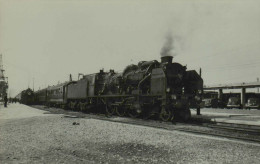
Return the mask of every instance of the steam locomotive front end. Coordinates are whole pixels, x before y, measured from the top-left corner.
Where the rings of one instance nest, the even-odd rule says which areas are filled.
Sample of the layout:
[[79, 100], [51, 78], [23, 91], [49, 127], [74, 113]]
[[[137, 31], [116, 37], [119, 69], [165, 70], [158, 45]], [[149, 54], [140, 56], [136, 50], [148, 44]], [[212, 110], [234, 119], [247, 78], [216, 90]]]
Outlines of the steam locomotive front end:
[[190, 111], [189, 109], [192, 104], [197, 101], [201, 100], [199, 96], [199, 91], [202, 87], [203, 82], [201, 78], [196, 71], [186, 71], [186, 66], [182, 66], [181, 64], [172, 62], [172, 56], [165, 56], [161, 58], [161, 64], [159, 68], [153, 69], [151, 79], [151, 94], [158, 94], [162, 95], [162, 100], [161, 119], [169, 119], [169, 116], [172, 115], [176, 117], [181, 118], [185, 120], [189, 119], [190, 115]]

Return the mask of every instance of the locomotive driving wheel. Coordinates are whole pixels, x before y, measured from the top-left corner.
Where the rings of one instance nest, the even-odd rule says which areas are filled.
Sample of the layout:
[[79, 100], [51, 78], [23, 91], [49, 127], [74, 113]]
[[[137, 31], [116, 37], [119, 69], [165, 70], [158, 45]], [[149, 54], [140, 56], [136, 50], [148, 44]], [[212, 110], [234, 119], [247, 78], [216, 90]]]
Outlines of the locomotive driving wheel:
[[173, 116], [171, 111], [170, 110], [162, 109], [162, 110], [159, 116], [161, 118], [159, 119], [166, 122], [172, 120], [172, 118]]
[[115, 106], [115, 112], [116, 112], [118, 116], [122, 117], [125, 116], [126, 112], [125, 108], [121, 106], [122, 107], [118, 106]]
[[107, 115], [111, 116], [112, 115], [115, 113], [115, 108], [109, 105], [106, 105], [106, 111]]
[[132, 117], [130, 118], [135, 118], [140, 117], [142, 113], [141, 109], [131, 108], [130, 108], [127, 113], [128, 113], [128, 116]]
[[130, 99], [126, 100], [124, 105], [125, 107], [125, 114], [132, 118], [136, 118], [141, 116], [142, 114], [142, 107], [139, 102], [136, 102], [135, 99], [129, 98]]

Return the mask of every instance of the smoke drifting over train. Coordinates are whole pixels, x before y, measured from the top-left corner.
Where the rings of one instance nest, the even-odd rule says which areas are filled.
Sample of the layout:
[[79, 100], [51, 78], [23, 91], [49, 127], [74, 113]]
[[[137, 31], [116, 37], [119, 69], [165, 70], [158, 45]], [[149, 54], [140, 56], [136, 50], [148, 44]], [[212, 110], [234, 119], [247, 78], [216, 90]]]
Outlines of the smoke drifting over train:
[[174, 35], [168, 33], [165, 38], [165, 41], [160, 53], [161, 55], [161, 57], [168, 56], [174, 56], [172, 57], [179, 55], [179, 54], [182, 49], [182, 40], [180, 36]]

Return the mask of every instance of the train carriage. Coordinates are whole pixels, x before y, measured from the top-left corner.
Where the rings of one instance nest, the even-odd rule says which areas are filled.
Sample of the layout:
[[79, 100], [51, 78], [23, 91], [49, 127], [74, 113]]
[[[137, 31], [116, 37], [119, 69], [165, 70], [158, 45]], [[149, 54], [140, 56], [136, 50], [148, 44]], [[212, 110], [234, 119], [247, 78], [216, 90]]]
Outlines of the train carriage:
[[68, 85], [69, 85], [75, 82], [73, 81], [69, 81], [71, 82], [67, 82], [63, 83], [53, 86], [48, 87], [46, 92], [46, 102], [48, 106], [62, 107], [64, 108], [66, 106], [67, 102]]
[[35, 92], [35, 98], [36, 104], [38, 104], [42, 105], [46, 104], [47, 98], [47, 88], [43, 89], [42, 89]]

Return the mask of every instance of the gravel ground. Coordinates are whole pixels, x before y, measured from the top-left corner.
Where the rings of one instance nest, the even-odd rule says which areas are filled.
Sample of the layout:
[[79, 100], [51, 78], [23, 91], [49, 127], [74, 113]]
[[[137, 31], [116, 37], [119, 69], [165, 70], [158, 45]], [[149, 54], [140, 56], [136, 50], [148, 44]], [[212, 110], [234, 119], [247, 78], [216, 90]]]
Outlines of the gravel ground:
[[202, 108], [201, 111], [202, 115], [204, 111], [205, 112], [220, 113], [238, 114], [248, 114], [253, 115], [260, 116], [260, 110], [256, 109], [249, 109], [251, 110], [245, 109], [229, 109], [213, 108]]
[[[68, 118], [61, 115], [43, 114], [43, 111], [21, 105], [13, 107], [11, 106], [7, 109], [0, 108], [0, 159], [1, 163], [259, 163], [260, 159], [260, 144], [253, 144], [236, 141], [225, 140], [218, 138], [201, 136], [178, 132], [146, 127], [124, 124], [93, 119], [81, 118]], [[37, 116], [24, 117], [33, 109]], [[7, 112], [15, 117], [5, 118]], [[79, 125], [73, 125], [76, 121]], [[14, 110], [19, 107], [20, 110]]]
[[[172, 131], [172, 130], [185, 131], [195, 131], [204, 133], [208, 133], [214, 136], [219, 135], [230, 136], [226, 138], [235, 137], [241, 137], [246, 139], [250, 139], [259, 140], [260, 143], [260, 136], [254, 134], [241, 131], [238, 131], [234, 130], [232, 131], [223, 129], [211, 128], [207, 126], [207, 123], [209, 123], [211, 117], [215, 117], [217, 116], [206, 115], [202, 115], [198, 116], [194, 115], [192, 116], [193, 118], [188, 123], [174, 122], [162, 122], [158, 120], [150, 119], [134, 119], [127, 117], [119, 117], [117, 116], [107, 117], [103, 114], [97, 114], [91, 113], [93, 114], [87, 114], [83, 112], [74, 111], [61, 109], [62, 108], [47, 108], [43, 106], [37, 105], [39, 106], [32, 106], [34, 107], [41, 110], [46, 111], [46, 113], [57, 114], [65, 114], [66, 116], [92, 119], [103, 120], [128, 124], [135, 125], [139, 125], [156, 128], [165, 129]], [[230, 119], [227, 114], [224, 114], [227, 120], [231, 120]], [[204, 124], [205, 122], [205, 125], [201, 125], [202, 123]]]

